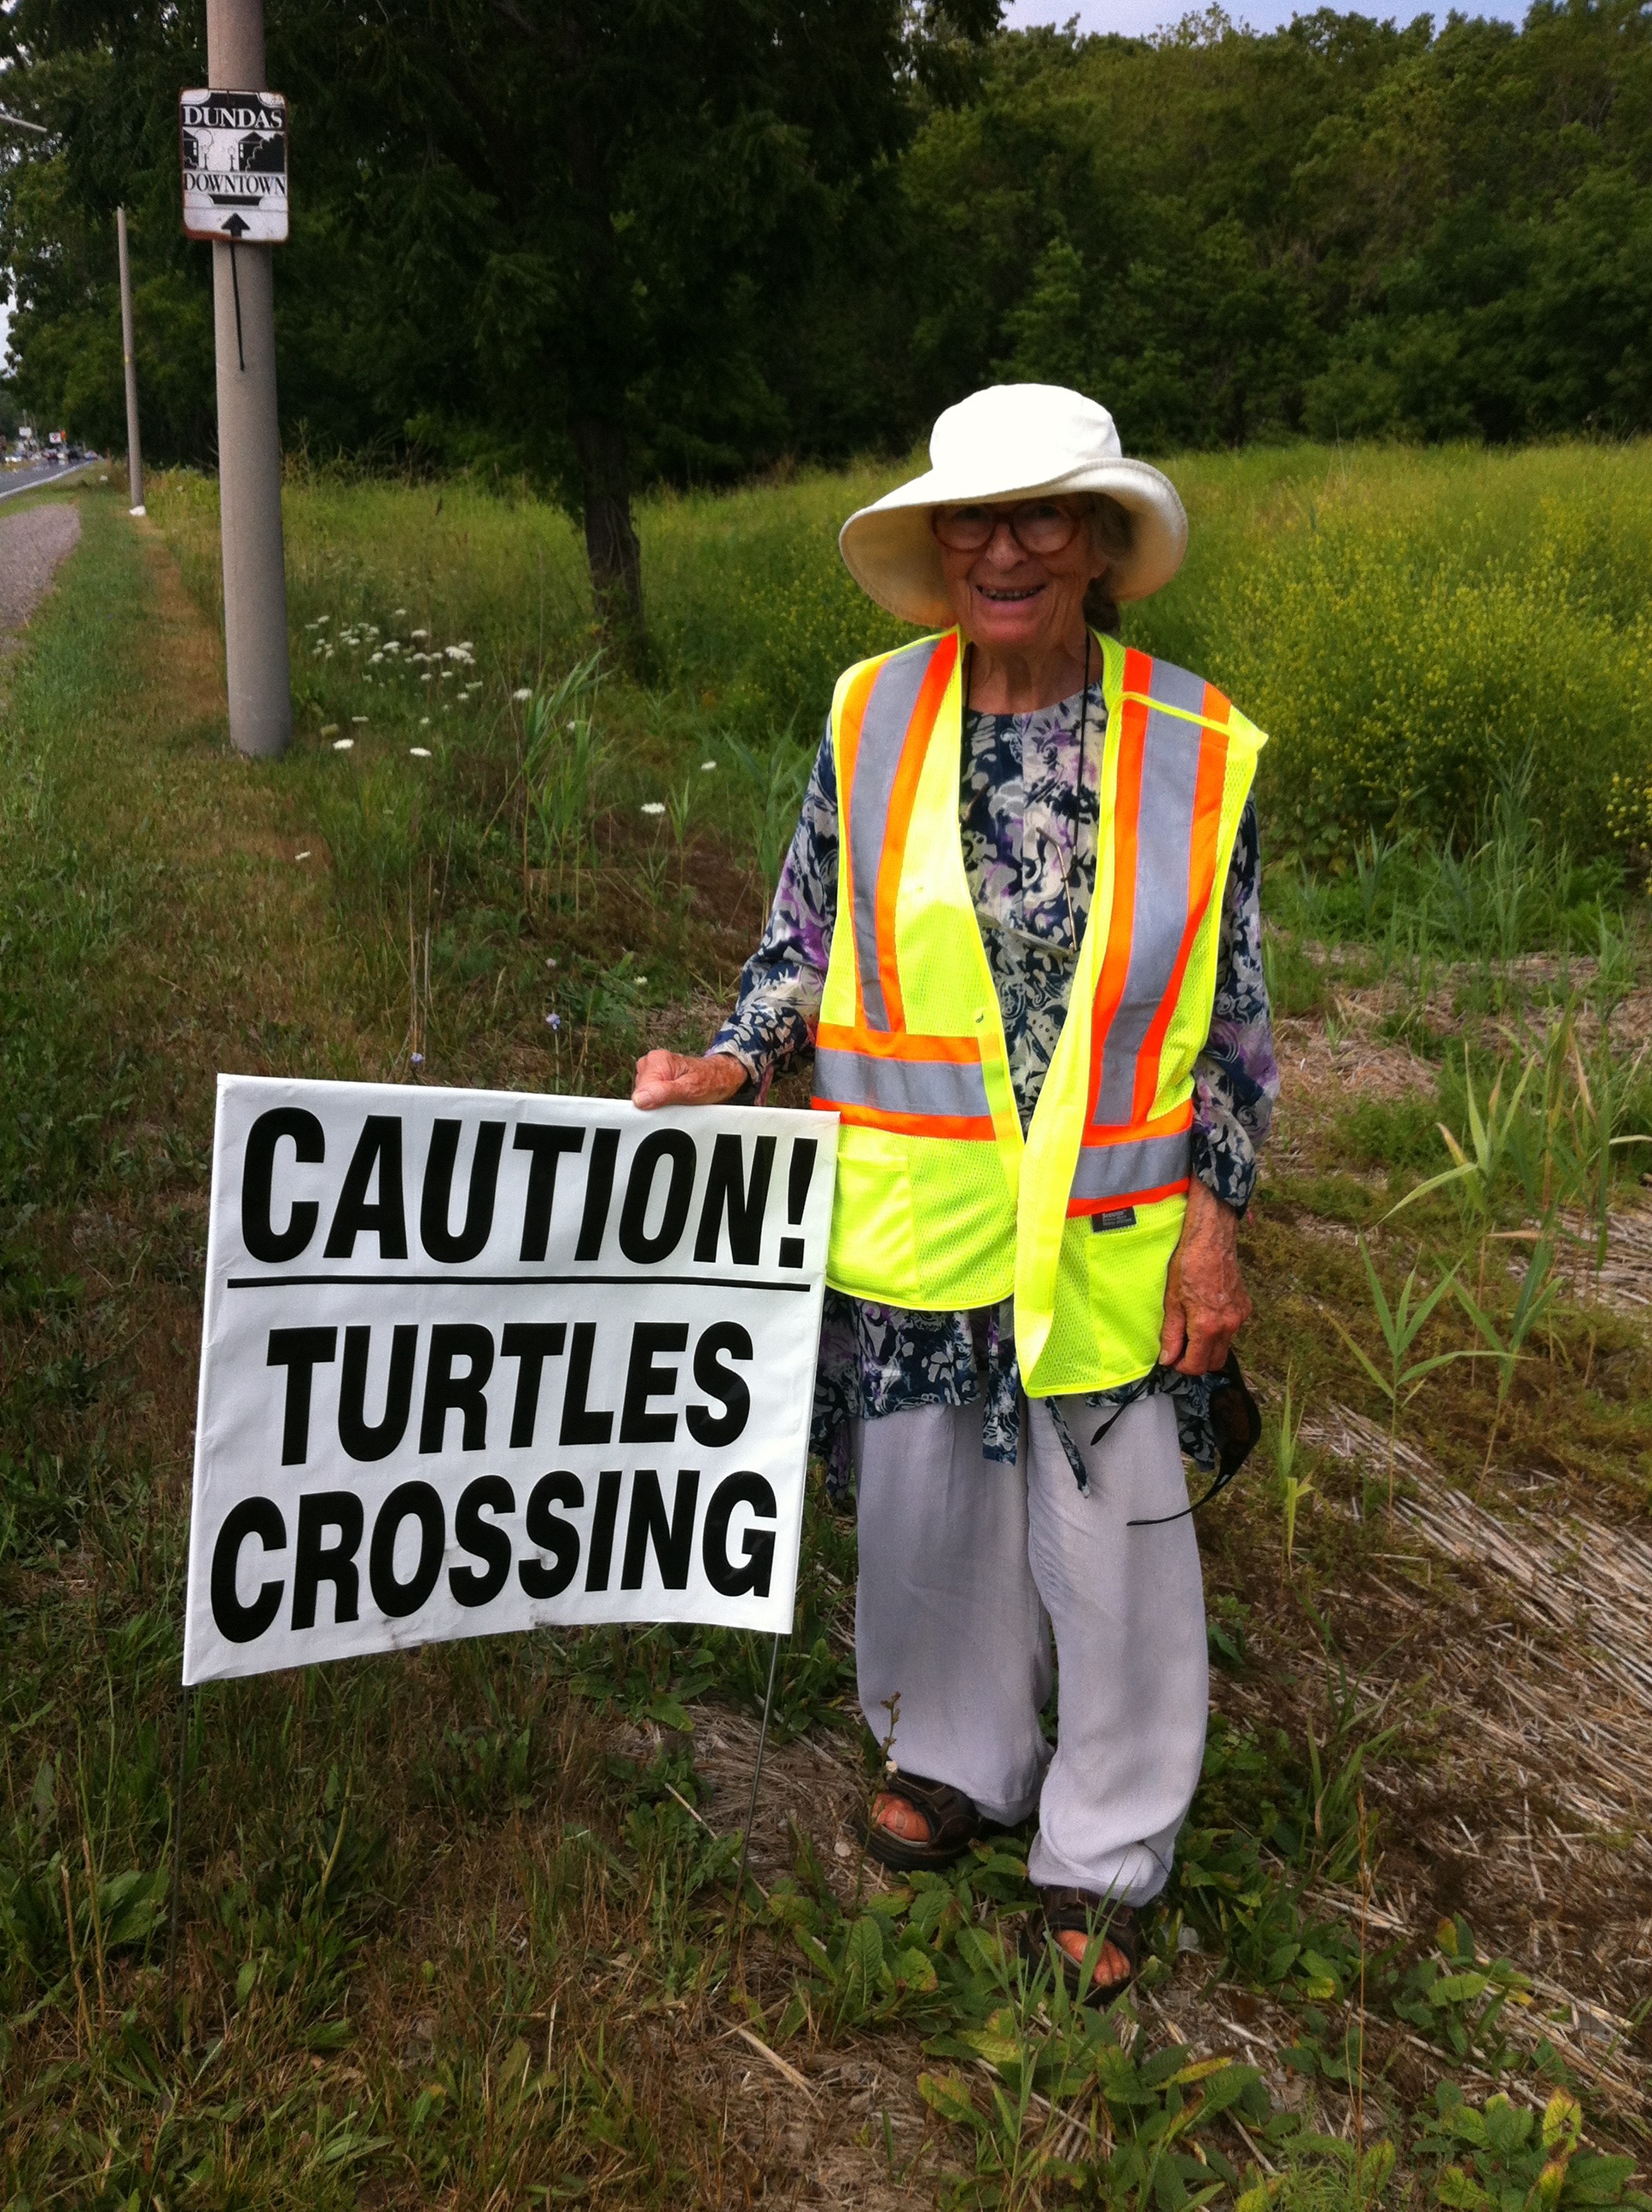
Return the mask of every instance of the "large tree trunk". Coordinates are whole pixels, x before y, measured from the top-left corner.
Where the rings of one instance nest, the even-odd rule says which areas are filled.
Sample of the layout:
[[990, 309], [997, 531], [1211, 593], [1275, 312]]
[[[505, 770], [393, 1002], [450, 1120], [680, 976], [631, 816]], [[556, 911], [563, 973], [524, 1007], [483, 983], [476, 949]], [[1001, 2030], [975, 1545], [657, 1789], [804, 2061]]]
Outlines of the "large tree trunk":
[[585, 537], [596, 614], [604, 640], [628, 665], [639, 668], [647, 654], [639, 544], [632, 521], [627, 435], [620, 422], [586, 413], [576, 416], [571, 426], [580, 472]]

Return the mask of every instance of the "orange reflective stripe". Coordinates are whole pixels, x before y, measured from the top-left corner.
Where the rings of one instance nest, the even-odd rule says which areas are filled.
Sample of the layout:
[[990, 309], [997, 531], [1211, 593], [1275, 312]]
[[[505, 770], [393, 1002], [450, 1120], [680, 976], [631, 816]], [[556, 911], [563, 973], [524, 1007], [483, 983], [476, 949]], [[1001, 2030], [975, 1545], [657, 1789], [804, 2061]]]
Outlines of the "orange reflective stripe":
[[1178, 1180], [1150, 1188], [1109, 1194], [1104, 1197], [1072, 1200], [1067, 1208], [1067, 1217], [1076, 1218], [1121, 1211], [1127, 1207], [1146, 1205], [1187, 1194], [1192, 1177], [1185, 1176]]
[[897, 1030], [904, 1026], [904, 1010], [896, 952], [896, 924], [899, 889], [913, 808], [927, 745], [957, 657], [957, 633], [954, 631], [939, 641], [929, 661], [907, 726], [890, 797], [876, 888], [874, 924], [878, 963], [889, 1028]]
[[992, 1143], [996, 1139], [996, 1128], [990, 1116], [975, 1117], [898, 1114], [816, 1097], [810, 1101], [812, 1108], [836, 1112], [842, 1122], [881, 1129], [913, 1136]]
[[[1122, 705], [1114, 824], [1114, 891], [1108, 939], [1093, 1003], [1091, 1052], [1085, 1120], [1093, 1123], [1101, 1086], [1108, 1035], [1122, 999], [1128, 975], [1133, 927], [1139, 817], [1148, 709], [1139, 701], [1127, 699]], [[1147, 656], [1131, 653], [1126, 660], [1146, 661]]]
[[1177, 1005], [1192, 948], [1207, 911], [1215, 881], [1218, 857], [1218, 845], [1225, 781], [1228, 744], [1224, 734], [1208, 728], [1202, 732], [1193, 795], [1187, 918], [1166, 988], [1146, 1032], [1138, 1057], [1133, 1099], [1133, 1121], [1139, 1121], [1151, 1112], [1158, 1086], [1163, 1042]]
[[1086, 1129], [1081, 1140], [1084, 1150], [1106, 1151], [1108, 1147], [1157, 1137], [1176, 1134], [1191, 1128], [1193, 1116], [1193, 1102], [1191, 1097], [1160, 1115], [1133, 1124], [1099, 1129], [1093, 1125]]
[[853, 1025], [820, 1023], [816, 1041], [817, 1050], [847, 1051], [884, 1059], [941, 1062], [971, 1066], [980, 1065], [980, 1049], [975, 1036], [957, 1036], [902, 1031], [886, 1033]]

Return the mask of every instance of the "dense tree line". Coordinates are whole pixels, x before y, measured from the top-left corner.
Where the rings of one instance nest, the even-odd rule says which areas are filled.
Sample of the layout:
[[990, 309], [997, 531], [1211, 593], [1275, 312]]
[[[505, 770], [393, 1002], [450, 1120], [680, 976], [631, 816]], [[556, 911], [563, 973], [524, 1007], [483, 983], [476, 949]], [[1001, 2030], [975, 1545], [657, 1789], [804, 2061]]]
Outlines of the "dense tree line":
[[[289, 445], [402, 463], [527, 471], [584, 513], [595, 574], [610, 592], [635, 583], [628, 498], [638, 482], [726, 478], [778, 459], [904, 446], [951, 397], [998, 374], [1059, 379], [1105, 397], [1134, 447], [1151, 451], [1287, 434], [1511, 439], [1558, 430], [1652, 428], [1652, 17], [1632, 0], [1537, 0], [1521, 29], [1480, 19], [1389, 23], [1322, 10], [1259, 37], [1212, 13], [1151, 40], [1000, 31], [987, 0], [267, 0], [270, 80], [292, 100], [295, 235], [277, 261], [282, 403]], [[0, 229], [13, 287], [16, 403], [107, 445], [123, 439], [112, 210], [124, 199], [132, 220], [146, 435], [155, 456], [210, 459], [213, 430], [209, 253], [179, 230], [176, 92], [206, 75], [201, 0], [15, 0], [0, 17], [8, 102], [54, 132], [0, 153]]]

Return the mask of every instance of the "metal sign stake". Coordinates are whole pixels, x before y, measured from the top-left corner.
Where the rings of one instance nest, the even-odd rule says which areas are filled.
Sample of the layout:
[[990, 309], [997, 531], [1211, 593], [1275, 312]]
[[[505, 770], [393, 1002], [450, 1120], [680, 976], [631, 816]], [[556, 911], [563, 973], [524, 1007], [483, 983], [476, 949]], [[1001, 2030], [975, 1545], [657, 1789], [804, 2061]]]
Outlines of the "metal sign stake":
[[744, 1903], [744, 1888], [768, 1734], [771, 1718], [781, 1635], [778, 1632], [773, 1636], [770, 1662], [750, 1792], [743, 1837], [742, 1850], [735, 1892], [733, 1916], [738, 1917]]
[[188, 1729], [191, 1692], [186, 1686], [180, 1692], [178, 1759], [173, 1814], [173, 1858], [167, 1949], [167, 2014], [169, 2025], [175, 2024], [177, 1948], [180, 1912], [181, 1870], [184, 1843], [184, 1815], [186, 1779]]

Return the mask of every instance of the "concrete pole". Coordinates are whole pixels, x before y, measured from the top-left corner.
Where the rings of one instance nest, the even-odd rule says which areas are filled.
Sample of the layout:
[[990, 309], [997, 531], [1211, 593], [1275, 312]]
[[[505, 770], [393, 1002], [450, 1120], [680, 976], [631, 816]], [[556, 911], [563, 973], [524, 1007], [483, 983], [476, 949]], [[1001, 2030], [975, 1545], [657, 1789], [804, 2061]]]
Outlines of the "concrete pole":
[[139, 517], [145, 514], [135, 354], [134, 324], [125, 210], [123, 206], [117, 209], [117, 223], [127, 424], [130, 513]]
[[[268, 246], [213, 244], [220, 490], [230, 733], [235, 748], [255, 757], [278, 757], [290, 741], [292, 720], [281, 507], [281, 478], [273, 328], [273, 249]], [[265, 65], [262, 0], [207, 0], [208, 78], [213, 90], [263, 90]]]

